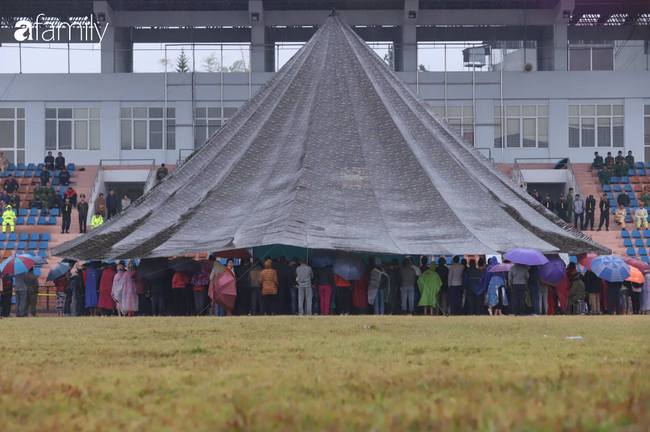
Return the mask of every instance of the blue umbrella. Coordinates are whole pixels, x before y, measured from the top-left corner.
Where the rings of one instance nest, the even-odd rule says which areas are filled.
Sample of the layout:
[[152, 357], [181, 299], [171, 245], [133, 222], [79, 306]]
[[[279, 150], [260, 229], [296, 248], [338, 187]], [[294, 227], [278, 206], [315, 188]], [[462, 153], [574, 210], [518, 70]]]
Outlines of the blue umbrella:
[[336, 252], [327, 250], [315, 250], [309, 257], [311, 266], [320, 268], [332, 265], [336, 259]]
[[548, 282], [553, 283], [557, 283], [564, 279], [566, 271], [566, 265], [562, 259], [557, 255], [549, 255], [548, 258], [550, 261], [540, 267], [540, 271], [541, 279]]
[[349, 281], [361, 279], [365, 271], [365, 266], [363, 260], [355, 254], [345, 252], [341, 252], [337, 257], [333, 265], [335, 274]]
[[47, 281], [53, 281], [61, 277], [75, 265], [75, 261], [69, 260], [63, 260], [48, 272]]
[[520, 264], [527, 265], [542, 265], [548, 263], [548, 260], [543, 254], [536, 250], [528, 248], [515, 248], [508, 252], [503, 255], [503, 258], [509, 261]]
[[591, 271], [601, 278], [609, 282], [624, 282], [630, 275], [630, 266], [620, 258], [612, 255], [603, 255], [591, 261]]
[[[37, 257], [28, 254], [15, 254], [0, 264], [0, 271], [4, 274], [8, 274], [15, 275], [19, 274], [26, 273], [38, 262]], [[43, 258], [38, 257], [41, 261]]]

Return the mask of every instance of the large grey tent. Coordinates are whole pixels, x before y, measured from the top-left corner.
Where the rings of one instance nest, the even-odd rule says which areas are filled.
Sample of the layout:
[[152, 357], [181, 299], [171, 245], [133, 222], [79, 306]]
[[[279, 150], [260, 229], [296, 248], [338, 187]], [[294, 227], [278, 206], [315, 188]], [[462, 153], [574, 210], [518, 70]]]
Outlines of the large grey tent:
[[53, 249], [52, 253], [66, 258], [91, 260], [167, 256], [275, 244], [349, 251], [395, 254], [459, 254], [504, 252], [518, 246], [531, 247], [546, 253], [610, 252], [605, 248], [571, 228], [532, 199], [445, 123], [428, 112], [427, 107], [338, 16], [332, 16], [291, 60], [238, 111], [236, 115], [166, 179], [114, 219], [90, 233]]

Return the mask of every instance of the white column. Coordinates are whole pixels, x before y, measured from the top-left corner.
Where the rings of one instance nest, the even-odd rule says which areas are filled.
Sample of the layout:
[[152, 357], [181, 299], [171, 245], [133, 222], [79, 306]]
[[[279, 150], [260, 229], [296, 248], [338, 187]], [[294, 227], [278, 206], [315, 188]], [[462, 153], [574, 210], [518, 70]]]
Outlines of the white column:
[[640, 98], [628, 98], [624, 100], [624, 154], [627, 155], [627, 151], [632, 151], [636, 161], [645, 161], [644, 136], [644, 101]]

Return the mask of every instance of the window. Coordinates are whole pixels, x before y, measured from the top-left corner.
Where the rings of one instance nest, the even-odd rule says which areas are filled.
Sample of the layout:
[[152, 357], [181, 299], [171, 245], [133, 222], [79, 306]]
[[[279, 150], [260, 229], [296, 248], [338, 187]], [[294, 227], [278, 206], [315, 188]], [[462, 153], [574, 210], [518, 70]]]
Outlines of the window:
[[0, 150], [4, 152], [4, 156], [11, 162], [16, 163], [25, 163], [25, 108], [0, 108]]
[[548, 105], [517, 105], [515, 106], [506, 106], [504, 115], [502, 117], [502, 111], [500, 106], [494, 106], [494, 148], [500, 148], [503, 146], [503, 132], [507, 133], [505, 139], [507, 148], [548, 148]]
[[[175, 108], [171, 107], [167, 107], [166, 131], [165, 135], [163, 125], [165, 121], [164, 116], [164, 107], [122, 107], [120, 115], [121, 119], [120, 141], [122, 150], [161, 150], [165, 148], [168, 150], [175, 150]], [[164, 144], [166, 138], [166, 147]]]
[[432, 106], [431, 109], [439, 116], [446, 120], [452, 128], [459, 132], [468, 142], [474, 144], [474, 111], [473, 106], [447, 106], [447, 110], [445, 114], [445, 106]]
[[623, 105], [569, 105], [569, 147], [574, 148], [583, 147], [587, 148], [600, 147], [624, 147], [623, 120]]
[[571, 41], [569, 47], [569, 70], [574, 71], [586, 71], [609, 70], [614, 70], [614, 61], [615, 53], [613, 41]]
[[45, 138], [46, 150], [100, 150], [101, 146], [100, 115], [100, 108], [46, 108], [46, 134]]
[[222, 112], [222, 107], [196, 107], [195, 112], [195, 128], [194, 147], [197, 148], [203, 145], [221, 126], [226, 124], [229, 119], [234, 115], [238, 108], [234, 107], [224, 107]]

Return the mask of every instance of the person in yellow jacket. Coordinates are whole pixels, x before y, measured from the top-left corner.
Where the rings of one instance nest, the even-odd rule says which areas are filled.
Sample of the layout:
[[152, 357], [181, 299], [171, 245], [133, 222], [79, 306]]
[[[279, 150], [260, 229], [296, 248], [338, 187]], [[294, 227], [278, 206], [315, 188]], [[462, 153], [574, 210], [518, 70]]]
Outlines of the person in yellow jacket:
[[103, 217], [102, 216], [99, 212], [96, 212], [95, 217], [94, 215], [91, 219], [91, 230], [96, 228], [102, 225], [104, 221]]
[[16, 215], [12, 209], [12, 205], [8, 205], [5, 212], [2, 215], [3, 222], [2, 223], [2, 232], [5, 233], [6, 231], [6, 225], [9, 224], [12, 234], [14, 231], [15, 227]]

